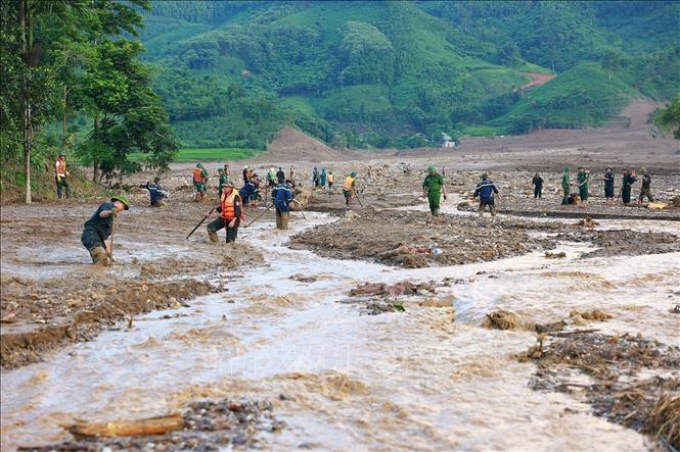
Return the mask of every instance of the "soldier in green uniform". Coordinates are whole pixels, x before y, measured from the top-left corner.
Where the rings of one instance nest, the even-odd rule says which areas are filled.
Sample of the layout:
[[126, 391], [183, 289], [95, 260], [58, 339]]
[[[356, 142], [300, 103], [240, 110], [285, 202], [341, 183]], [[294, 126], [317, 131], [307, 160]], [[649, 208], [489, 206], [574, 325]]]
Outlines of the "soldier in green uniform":
[[423, 190], [423, 195], [428, 197], [429, 206], [432, 216], [439, 216], [440, 200], [443, 192], [444, 201], [447, 199], [444, 177], [439, 174], [434, 166], [428, 166], [428, 174], [425, 179], [422, 186]]
[[228, 183], [228, 177], [223, 168], [219, 168], [218, 170], [219, 178], [219, 188], [218, 186], [219, 193], [220, 198], [221, 196], [224, 188]]
[[563, 194], [562, 205], [569, 205], [570, 187], [571, 186], [570, 179], [570, 169], [567, 165], [564, 169], [562, 176], [562, 182]]

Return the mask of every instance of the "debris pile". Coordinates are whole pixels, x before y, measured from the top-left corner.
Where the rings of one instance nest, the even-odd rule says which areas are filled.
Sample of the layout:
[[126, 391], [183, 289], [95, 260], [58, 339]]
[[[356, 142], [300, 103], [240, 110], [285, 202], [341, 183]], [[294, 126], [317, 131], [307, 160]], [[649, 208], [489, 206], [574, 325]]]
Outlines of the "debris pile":
[[677, 386], [675, 395], [665, 395], [660, 397], [644, 425], [643, 431], [663, 438], [673, 446], [676, 450], [680, 449], [680, 395], [677, 391]]
[[390, 285], [383, 283], [366, 283], [358, 286], [350, 291], [350, 296], [372, 296], [389, 295], [393, 296], [402, 295], [423, 295], [430, 294], [435, 292], [434, 284], [430, 282], [415, 284], [409, 281], [404, 281]]
[[[596, 330], [579, 330], [569, 332], [539, 335], [539, 343], [517, 357], [521, 361], [534, 361], [538, 367], [530, 385], [536, 390], [549, 390], [563, 392], [583, 391], [587, 402], [593, 406], [595, 415], [602, 416], [614, 422], [661, 439], [676, 448], [680, 447], [680, 379], [676, 376], [646, 376], [651, 371], [677, 370], [680, 366], [680, 347], [666, 345], [655, 340], [636, 335], [625, 334], [620, 336], [599, 334]], [[574, 383], [570, 381], [575, 367], [592, 378], [592, 384]], [[603, 317], [592, 310], [592, 317]]]
[[[66, 428], [74, 434], [76, 440], [47, 446], [18, 448], [22, 451], [40, 452], [57, 451], [83, 451], [106, 450], [114, 451], [179, 450], [217, 450], [225, 447], [234, 448], [261, 448], [265, 446], [262, 433], [279, 431], [286, 425], [274, 416], [271, 403], [267, 401], [242, 399], [238, 400], [223, 399], [218, 401], [199, 401], [191, 403], [181, 416], [178, 414], [154, 418], [130, 421], [118, 421], [99, 423], [80, 422]], [[152, 430], [153, 434], [145, 433]]]

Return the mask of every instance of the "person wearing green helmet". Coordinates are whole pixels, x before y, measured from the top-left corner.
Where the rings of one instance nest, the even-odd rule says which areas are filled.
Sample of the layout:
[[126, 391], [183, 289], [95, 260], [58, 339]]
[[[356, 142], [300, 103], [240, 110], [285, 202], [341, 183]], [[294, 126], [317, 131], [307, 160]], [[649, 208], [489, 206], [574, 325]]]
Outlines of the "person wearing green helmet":
[[563, 194], [562, 205], [569, 205], [570, 190], [571, 186], [570, 177], [570, 167], [566, 166], [562, 174], [562, 182]]
[[432, 216], [439, 216], [440, 202], [442, 195], [445, 201], [447, 197], [444, 178], [437, 171], [436, 167], [430, 165], [427, 169], [428, 173], [422, 185], [423, 193], [428, 199], [429, 206]]
[[648, 173], [647, 169], [643, 166], [640, 170], [640, 174], [643, 176], [641, 180], [642, 184], [641, 189], [638, 200], [638, 206], [642, 203], [645, 197], [648, 197], [649, 202], [653, 203], [654, 199], [651, 193], [651, 177]]
[[346, 203], [346, 207], [349, 208], [351, 201], [356, 195], [356, 178], [357, 174], [356, 171], [351, 171], [344, 181], [343, 188], [343, 194], [345, 198]]
[[196, 196], [195, 201], [201, 201], [204, 199], [206, 192], [206, 185], [208, 178], [208, 172], [202, 164], [199, 162], [194, 170], [193, 177], [193, 181], [196, 191]]
[[106, 243], [112, 232], [114, 219], [118, 213], [124, 210], [129, 210], [130, 203], [127, 197], [121, 195], [111, 198], [111, 202], [106, 202], [100, 205], [91, 218], [85, 222], [83, 232], [81, 236], [81, 242], [89, 252], [92, 258], [93, 264], [108, 265], [111, 251], [110, 243]]
[[219, 179], [219, 184], [218, 189], [220, 198], [222, 194], [224, 189], [228, 183], [228, 177], [226, 173], [224, 168], [220, 168], [218, 169]]

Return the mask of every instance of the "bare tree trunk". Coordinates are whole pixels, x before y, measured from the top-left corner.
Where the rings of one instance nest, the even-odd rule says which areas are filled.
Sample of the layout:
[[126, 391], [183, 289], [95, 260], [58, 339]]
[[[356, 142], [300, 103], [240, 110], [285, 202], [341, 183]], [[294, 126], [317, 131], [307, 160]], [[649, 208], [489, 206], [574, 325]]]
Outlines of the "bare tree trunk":
[[24, 128], [24, 169], [26, 177], [25, 194], [25, 201], [28, 205], [32, 202], [30, 164], [30, 157], [32, 134], [32, 128], [30, 124], [31, 118], [31, 108], [27, 101], [26, 104], [24, 113], [25, 117]]
[[[96, 157], [93, 161], [93, 183], [97, 183], [99, 176], [99, 162]], [[93, 135], [95, 142], [95, 146], [98, 139], [98, 116], [96, 113], [95, 115], [93, 127]]]
[[66, 148], [67, 142], [67, 101], [68, 89], [66, 85], [64, 85], [63, 104], [62, 130], [62, 146]]
[[[25, 186], [25, 203], [30, 204], [32, 200], [31, 192], [30, 173], [30, 162], [31, 140], [32, 136], [31, 131], [31, 110], [29, 96], [29, 89], [31, 69], [30, 64], [27, 64], [27, 72], [24, 76], [22, 97], [23, 109], [23, 141], [24, 169], [26, 177]], [[28, 11], [28, 5], [26, 0], [21, 0], [20, 5], [21, 50], [26, 63], [29, 61], [28, 55], [29, 45], [27, 37], [28, 27], [27, 21]]]

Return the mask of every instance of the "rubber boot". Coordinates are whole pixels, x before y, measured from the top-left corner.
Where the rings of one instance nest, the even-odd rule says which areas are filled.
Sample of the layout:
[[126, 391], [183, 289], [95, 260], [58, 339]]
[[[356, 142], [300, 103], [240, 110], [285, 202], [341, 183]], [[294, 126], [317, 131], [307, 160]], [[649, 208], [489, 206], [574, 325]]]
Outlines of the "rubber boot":
[[219, 242], [217, 233], [214, 231], [210, 231], [209, 229], [208, 233], [210, 241], [210, 242], [215, 243]]
[[432, 211], [432, 215], [436, 217], [439, 216], [439, 208], [434, 208]]
[[108, 265], [108, 256], [106, 252], [103, 248], [99, 247], [94, 247], [89, 250], [91, 256], [93, 261], [93, 264], [98, 265]]
[[281, 213], [281, 219], [280, 221], [282, 230], [287, 230], [288, 228], [288, 226], [290, 215], [288, 212], [285, 212]]

